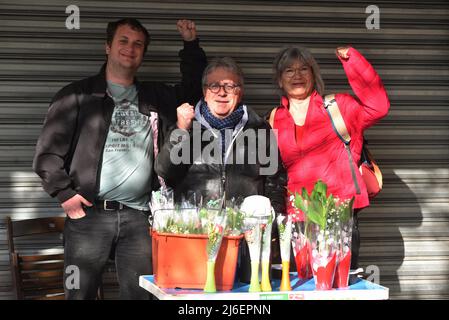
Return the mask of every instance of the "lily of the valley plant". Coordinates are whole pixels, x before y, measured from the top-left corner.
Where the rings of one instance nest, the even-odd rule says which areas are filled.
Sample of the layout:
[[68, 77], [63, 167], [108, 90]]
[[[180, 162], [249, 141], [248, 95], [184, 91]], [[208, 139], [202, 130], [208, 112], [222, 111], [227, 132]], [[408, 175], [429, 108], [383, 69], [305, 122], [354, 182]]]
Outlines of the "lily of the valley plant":
[[345, 223], [352, 217], [352, 209], [354, 198], [343, 200], [335, 197], [331, 194], [327, 196], [327, 185], [319, 179], [314, 186], [314, 188], [310, 194], [303, 187], [301, 194], [295, 192], [293, 202], [294, 206], [304, 212], [306, 219], [306, 230], [308, 229], [307, 225], [311, 223], [318, 225], [320, 230], [331, 231], [336, 225], [336, 223]]

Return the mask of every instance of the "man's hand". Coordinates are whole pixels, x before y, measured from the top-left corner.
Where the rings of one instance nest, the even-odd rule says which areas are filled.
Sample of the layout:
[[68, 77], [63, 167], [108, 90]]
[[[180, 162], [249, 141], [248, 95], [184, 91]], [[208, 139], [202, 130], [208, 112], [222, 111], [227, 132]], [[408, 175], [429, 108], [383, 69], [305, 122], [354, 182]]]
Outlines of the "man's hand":
[[348, 52], [350, 47], [346, 46], [342, 47], [338, 47], [336, 50], [336, 52], [337, 56], [338, 56], [345, 60], [349, 58]]
[[87, 200], [83, 197], [78, 194], [67, 200], [61, 204], [62, 207], [67, 216], [71, 219], [79, 219], [85, 216], [86, 214], [84, 211], [82, 207], [83, 204], [89, 207], [93, 205]]
[[182, 37], [184, 41], [192, 41], [196, 39], [196, 27], [194, 22], [190, 20], [178, 20], [177, 23], [177, 28]]
[[191, 128], [193, 119], [195, 118], [195, 114], [194, 107], [187, 103], [183, 104], [177, 108], [177, 124], [178, 128], [186, 130], [188, 130]]

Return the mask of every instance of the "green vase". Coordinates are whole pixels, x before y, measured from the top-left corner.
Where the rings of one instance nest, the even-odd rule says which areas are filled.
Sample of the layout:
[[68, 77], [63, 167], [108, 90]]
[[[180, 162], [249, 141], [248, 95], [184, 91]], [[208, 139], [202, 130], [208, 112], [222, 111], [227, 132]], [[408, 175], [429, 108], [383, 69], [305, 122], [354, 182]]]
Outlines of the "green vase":
[[218, 290], [216, 290], [215, 279], [215, 261], [207, 261], [207, 271], [206, 282], [204, 288], [204, 292], [210, 293], [214, 293]]
[[260, 284], [259, 281], [259, 262], [251, 262], [251, 278], [250, 283], [249, 292], [260, 292], [261, 290]]

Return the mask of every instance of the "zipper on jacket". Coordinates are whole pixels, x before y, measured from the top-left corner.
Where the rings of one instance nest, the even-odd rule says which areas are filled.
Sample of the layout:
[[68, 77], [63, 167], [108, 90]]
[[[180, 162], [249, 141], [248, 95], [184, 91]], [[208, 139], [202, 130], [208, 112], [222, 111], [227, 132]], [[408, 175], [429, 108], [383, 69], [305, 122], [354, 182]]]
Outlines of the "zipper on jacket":
[[222, 191], [221, 196], [226, 192], [226, 165], [222, 165], [221, 168], [221, 187]]
[[243, 125], [235, 135], [234, 135], [228, 148], [225, 152], [224, 160], [224, 164], [226, 165], [227, 159], [229, 155], [233, 145], [235, 142], [237, 137], [243, 130]]
[[228, 148], [225, 152], [225, 156], [224, 156], [222, 169], [221, 174], [221, 184], [223, 192], [226, 192], [226, 168], [227, 164], [226, 163], [231, 150], [238, 136], [243, 130], [243, 127], [245, 126], [242, 126], [232, 139], [230, 144]]

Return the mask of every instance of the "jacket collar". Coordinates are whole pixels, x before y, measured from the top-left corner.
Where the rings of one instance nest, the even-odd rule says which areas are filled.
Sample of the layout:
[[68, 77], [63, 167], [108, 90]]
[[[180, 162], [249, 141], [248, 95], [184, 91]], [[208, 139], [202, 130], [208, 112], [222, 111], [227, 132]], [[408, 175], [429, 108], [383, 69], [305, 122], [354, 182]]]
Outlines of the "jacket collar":
[[[239, 129], [247, 125], [250, 128], [263, 126], [267, 122], [263, 118], [258, 115], [252, 108], [247, 106], [243, 104], [244, 113], [241, 122], [235, 127]], [[195, 105], [195, 120], [199, 122], [203, 126], [208, 129], [211, 129], [211, 127], [204, 118], [201, 114], [200, 109], [202, 99]], [[235, 130], [233, 131], [237, 132], [240, 130]], [[288, 98], [287, 101], [288, 104]]]
[[[195, 119], [203, 126], [208, 129], [212, 129], [211, 125], [205, 120], [201, 113], [200, 109], [203, 99], [203, 98], [196, 104], [195, 109]], [[248, 121], [248, 113], [247, 106], [244, 104], [242, 104], [244, 113], [242, 118], [240, 122], [238, 123], [234, 129], [234, 132], [238, 132], [241, 128], [245, 126]]]
[[[287, 109], [289, 108], [289, 100], [287, 96], [283, 95], [282, 97], [281, 95], [280, 107], [283, 107]], [[312, 94], [311, 92], [311, 97], [310, 102], [311, 100], [310, 104], [312, 101], [316, 101], [317, 98], [315, 97], [317, 96], [322, 100], [319, 94], [316, 90], [313, 90]]]

